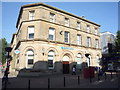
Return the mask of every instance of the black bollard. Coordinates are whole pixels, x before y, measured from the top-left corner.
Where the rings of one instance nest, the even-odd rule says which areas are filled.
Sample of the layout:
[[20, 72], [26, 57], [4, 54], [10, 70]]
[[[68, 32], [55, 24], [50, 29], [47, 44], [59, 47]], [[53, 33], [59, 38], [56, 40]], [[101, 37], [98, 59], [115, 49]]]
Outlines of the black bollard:
[[117, 72], [116, 70], [116, 77], [118, 77]]
[[92, 78], [90, 74], [90, 83], [92, 83]]
[[28, 82], [28, 90], [30, 90], [30, 79]]
[[66, 86], [65, 81], [65, 76], [64, 79], [64, 88]]
[[98, 73], [98, 82], [100, 79], [100, 75]]
[[48, 77], [48, 89], [50, 89], [50, 79]]
[[104, 73], [105, 77], [105, 81], [107, 78], [106, 73]]
[[4, 90], [6, 90], [7, 86], [7, 81], [5, 79], [5, 83]]
[[80, 83], [80, 77], [78, 75], [78, 86]]

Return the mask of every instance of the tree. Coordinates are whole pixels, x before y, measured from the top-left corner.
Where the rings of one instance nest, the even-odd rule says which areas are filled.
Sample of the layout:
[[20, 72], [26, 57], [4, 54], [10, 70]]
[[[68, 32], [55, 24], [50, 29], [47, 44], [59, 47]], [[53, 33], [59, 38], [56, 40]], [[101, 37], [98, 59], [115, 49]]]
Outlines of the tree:
[[3, 65], [6, 61], [5, 53], [6, 53], [5, 49], [8, 45], [6, 40], [7, 39], [3, 38], [1, 39], [0, 40], [0, 60], [2, 63]]
[[118, 54], [119, 52], [120, 54], [120, 30], [118, 30], [117, 33], [115, 41], [115, 48]]

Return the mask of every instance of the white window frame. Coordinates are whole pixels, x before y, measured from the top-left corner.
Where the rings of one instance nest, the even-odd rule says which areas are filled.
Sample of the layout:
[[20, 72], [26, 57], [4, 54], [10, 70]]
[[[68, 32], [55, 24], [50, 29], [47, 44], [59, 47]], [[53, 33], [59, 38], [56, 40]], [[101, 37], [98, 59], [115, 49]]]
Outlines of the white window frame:
[[95, 39], [95, 48], [99, 48], [99, 43], [98, 39]]
[[70, 23], [69, 19], [70, 18], [65, 18], [65, 26], [68, 26], [68, 28]]
[[55, 14], [54, 13], [50, 13], [50, 22], [55, 22]]
[[[50, 40], [54, 41], [55, 39], [55, 28], [50, 27], [49, 30], [49, 40]], [[50, 38], [50, 35], [53, 36], [53, 39]]]
[[87, 37], [87, 46], [90, 47], [91, 47], [91, 38], [89, 37]]
[[51, 51], [48, 52], [48, 62], [51, 61], [52, 61], [53, 67], [49, 67], [49, 66], [48, 64], [48, 69], [54, 69], [54, 65], [55, 59], [54, 61], [55, 56], [55, 52], [51, 50]]
[[[66, 31], [65, 30], [64, 37], [64, 42], [67, 43], [71, 42], [70, 41], [69, 38], [70, 40], [70, 33]], [[68, 42], [66, 42], [65, 38], [66, 39], [67, 39]], [[66, 38], [66, 34], [67, 32], [67, 36]]]
[[98, 28], [95, 28], [95, 35], [98, 35]]
[[83, 54], [79, 53], [78, 52], [76, 60], [77, 64], [77, 68], [79, 69], [83, 68], [81, 67], [82, 61], [82, 55]]
[[[34, 51], [30, 49], [28, 50], [27, 51], [26, 56], [27, 54], [26, 61], [26, 68], [32, 69], [31, 68], [33, 67], [34, 63]], [[28, 64], [28, 61], [29, 59], [33, 59], [33, 63], [30, 67]], [[30, 55], [30, 56], [29, 57], [29, 55]]]
[[[34, 26], [28, 26], [28, 39], [34, 39]], [[30, 34], [33, 34], [33, 38], [30, 38]]]
[[33, 11], [29, 11], [29, 20], [34, 20], [35, 14], [35, 10], [31, 10]]
[[80, 30], [81, 26], [80, 28], [80, 22], [77, 22], [77, 27], [76, 28]]
[[90, 31], [90, 25], [86, 25], [86, 29], [89, 34]]
[[81, 35], [79, 34], [77, 34], [77, 45], [81, 45]]

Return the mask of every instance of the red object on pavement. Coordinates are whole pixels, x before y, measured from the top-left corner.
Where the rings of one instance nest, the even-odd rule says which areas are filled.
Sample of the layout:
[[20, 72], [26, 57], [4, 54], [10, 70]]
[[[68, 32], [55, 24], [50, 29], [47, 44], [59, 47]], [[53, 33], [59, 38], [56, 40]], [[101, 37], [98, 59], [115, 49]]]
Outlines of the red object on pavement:
[[90, 76], [93, 77], [95, 76], [95, 72], [94, 74], [95, 68], [93, 67], [87, 67], [89, 68], [84, 68], [83, 72], [84, 76], [84, 78], [90, 78]]

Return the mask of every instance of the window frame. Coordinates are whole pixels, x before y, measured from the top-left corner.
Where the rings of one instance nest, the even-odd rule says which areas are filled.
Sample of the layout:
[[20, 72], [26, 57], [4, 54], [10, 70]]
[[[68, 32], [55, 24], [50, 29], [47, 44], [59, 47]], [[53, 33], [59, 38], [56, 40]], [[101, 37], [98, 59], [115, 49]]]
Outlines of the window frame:
[[50, 22], [53, 22], [54, 24], [55, 20], [55, 14], [50, 12], [50, 16], [49, 19], [50, 17]]
[[[50, 41], [55, 41], [55, 28], [50, 27], [49, 30], [49, 35], [48, 37]], [[51, 38], [50, 40], [50, 36], [53, 36], [52, 40]], [[52, 31], [53, 33], [54, 34], [50, 34]], [[50, 31], [51, 29], [51, 32]]]
[[66, 18], [65, 16], [65, 26], [69, 27], [70, 26], [70, 22], [69, 18]]
[[[34, 39], [35, 27], [33, 26], [28, 26], [28, 37], [29, 40], [33, 40]], [[30, 33], [29, 29], [30, 30], [29, 28], [32, 27], [33, 27], [33, 33]], [[33, 34], [33, 37], [31, 38], [30, 39], [30, 34]]]
[[29, 20], [34, 20], [35, 18], [35, 10], [31, 10], [30, 12], [29, 10]]
[[[82, 38], [80, 34], [77, 34], [77, 45], [82, 45]], [[79, 41], [78, 39], [79, 36]]]
[[[64, 33], [64, 41], [65, 43], [70, 43], [70, 32], [66, 31]], [[66, 38], [66, 34], [67, 32], [67, 36]], [[67, 38], [67, 42], [66, 41]]]
[[91, 47], [91, 37], [87, 37], [87, 46], [90, 47]]

